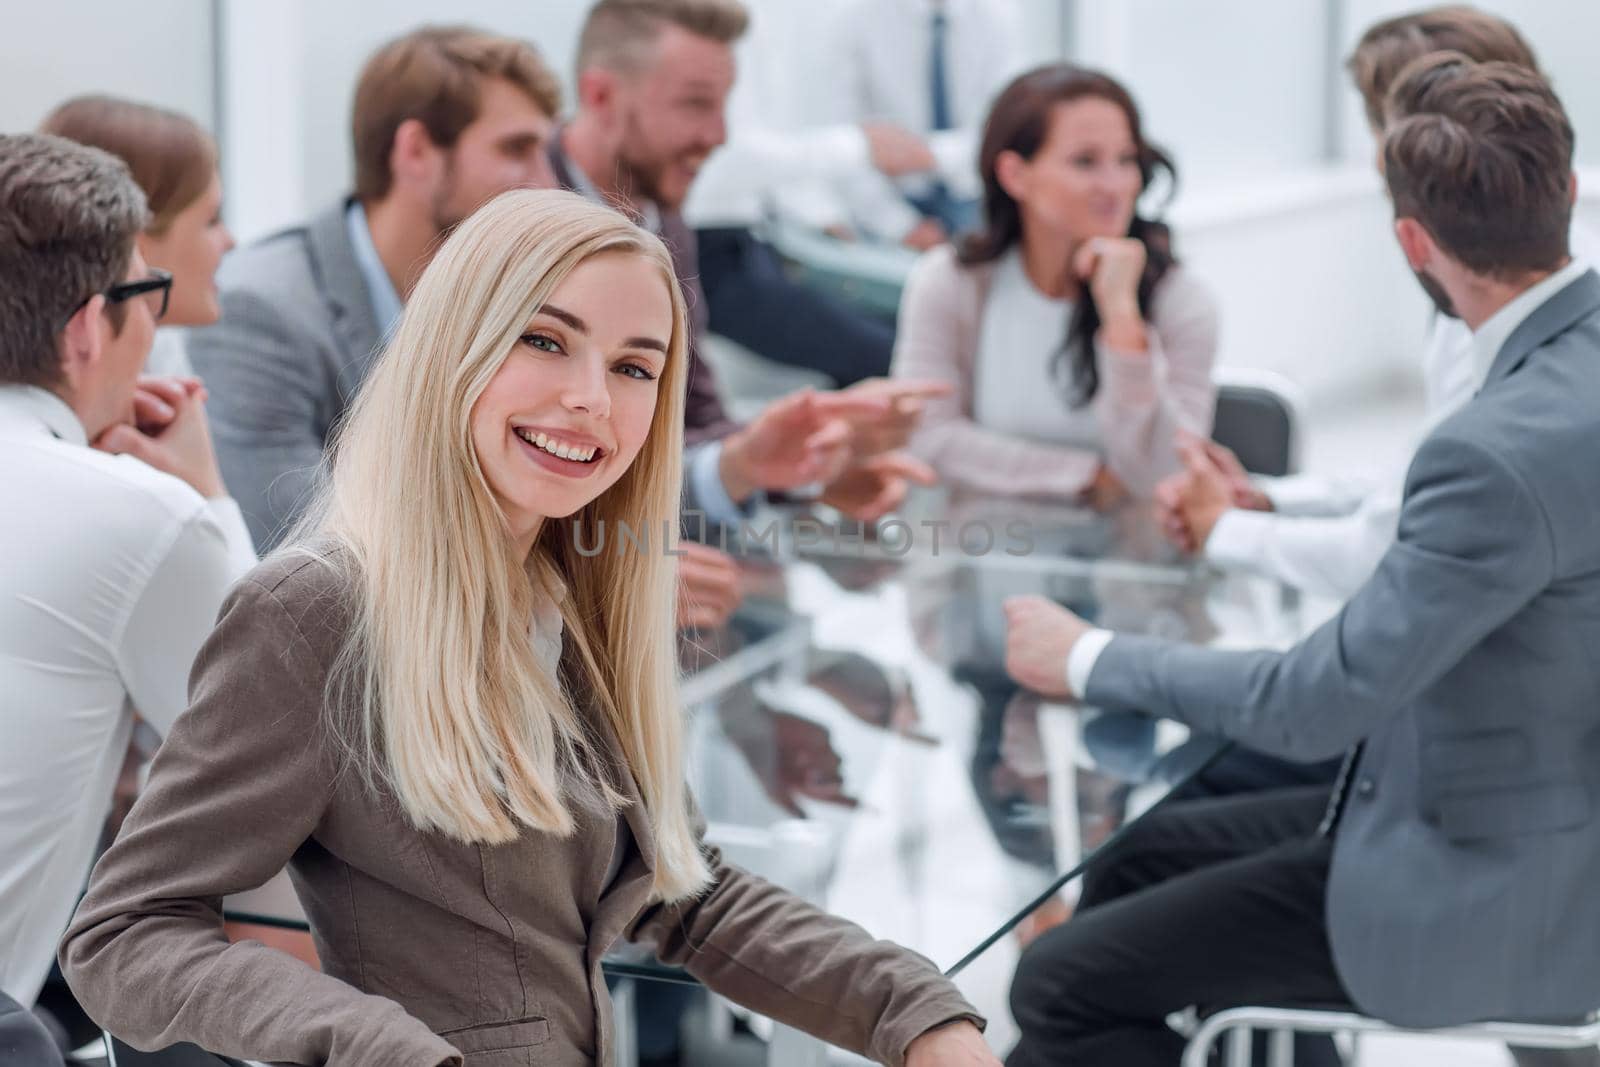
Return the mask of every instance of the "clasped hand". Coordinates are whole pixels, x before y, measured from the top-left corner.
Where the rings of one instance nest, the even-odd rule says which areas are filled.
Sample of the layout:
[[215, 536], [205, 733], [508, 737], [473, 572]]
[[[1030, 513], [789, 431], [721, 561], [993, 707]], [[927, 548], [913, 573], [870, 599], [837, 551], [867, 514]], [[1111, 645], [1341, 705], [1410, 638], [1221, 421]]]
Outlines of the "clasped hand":
[[1155, 491], [1158, 515], [1164, 534], [1183, 551], [1194, 554], [1202, 551], [1221, 516], [1229, 509], [1272, 510], [1272, 501], [1255, 486], [1234, 453], [1217, 443], [1184, 432], [1179, 438], [1178, 451], [1184, 470], [1159, 483]]
[[108, 453], [129, 455], [184, 481], [207, 499], [224, 495], [225, 491], [215, 456], [204, 405], [207, 393], [198, 379], [190, 377], [142, 377], [138, 382], [126, 420], [112, 425], [98, 436], [92, 446]]

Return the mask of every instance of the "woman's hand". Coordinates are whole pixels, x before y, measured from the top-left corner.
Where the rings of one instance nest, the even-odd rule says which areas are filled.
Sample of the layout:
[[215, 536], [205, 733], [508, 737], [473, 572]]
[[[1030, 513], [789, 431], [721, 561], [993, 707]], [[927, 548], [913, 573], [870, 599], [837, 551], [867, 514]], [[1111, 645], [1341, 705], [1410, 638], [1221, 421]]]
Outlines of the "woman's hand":
[[1087, 285], [1101, 320], [1100, 336], [1104, 343], [1118, 350], [1140, 352], [1147, 350], [1145, 326], [1138, 302], [1138, 288], [1147, 262], [1147, 250], [1142, 242], [1134, 238], [1110, 238], [1098, 237], [1084, 242], [1074, 256], [1074, 269], [1079, 279]]
[[967, 1020], [944, 1025], [924, 1033], [914, 1040], [907, 1049], [904, 1067], [1001, 1067], [1001, 1062], [988, 1048], [976, 1026]]

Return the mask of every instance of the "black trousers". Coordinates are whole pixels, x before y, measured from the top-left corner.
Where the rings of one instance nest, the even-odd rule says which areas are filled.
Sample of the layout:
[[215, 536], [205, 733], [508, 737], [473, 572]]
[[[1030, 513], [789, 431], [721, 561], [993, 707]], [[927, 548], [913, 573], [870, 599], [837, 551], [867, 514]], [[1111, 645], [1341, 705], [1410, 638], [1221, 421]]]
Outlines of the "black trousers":
[[1166, 802], [1170, 804], [1186, 801], [1317, 785], [1331, 787], [1343, 762], [1343, 757], [1309, 764], [1290, 761], [1236, 745], [1220, 756], [1193, 778], [1175, 788]]
[[[1332, 841], [1316, 834], [1330, 792], [1324, 785], [1175, 804], [1151, 813], [1103, 853], [1086, 875], [1078, 912], [1070, 921], [1043, 935], [1025, 951], [1013, 983], [1010, 1006], [1023, 1034], [1007, 1061], [1008, 1067], [1176, 1067], [1185, 1041], [1165, 1024], [1165, 1017], [1194, 1004], [1204, 1012], [1243, 1005], [1349, 1005], [1348, 996], [1334, 968], [1323, 918]], [[1330, 1040], [1315, 1037], [1297, 1043], [1297, 1064], [1337, 1063]]]
[[[1077, 915], [1035, 941], [1024, 954], [1013, 983], [1010, 1005], [1023, 1036], [1007, 1061], [1008, 1067], [1147, 1067], [1175, 1067], [1179, 1062], [1185, 1040], [1164, 1024], [1165, 1016], [1194, 1004], [1204, 1012], [1245, 1005], [1348, 1007], [1350, 999], [1335, 971], [1325, 929], [1326, 886], [1333, 841], [1315, 834], [1330, 796], [1327, 785], [1310, 786], [1175, 803], [1150, 814], [1102, 852], [1086, 874]], [[1600, 1051], [1512, 1049], [1518, 1067], [1600, 1067]], [[1296, 1067], [1339, 1063], [1330, 1039], [1301, 1034], [1296, 1041]], [[1255, 1063], [1265, 1062], [1258, 1042]]]
[[894, 340], [893, 325], [827, 294], [790, 280], [773, 249], [744, 228], [719, 228], [697, 230], [699, 270], [708, 305], [710, 329], [778, 363], [820, 371], [841, 386], [888, 373]]

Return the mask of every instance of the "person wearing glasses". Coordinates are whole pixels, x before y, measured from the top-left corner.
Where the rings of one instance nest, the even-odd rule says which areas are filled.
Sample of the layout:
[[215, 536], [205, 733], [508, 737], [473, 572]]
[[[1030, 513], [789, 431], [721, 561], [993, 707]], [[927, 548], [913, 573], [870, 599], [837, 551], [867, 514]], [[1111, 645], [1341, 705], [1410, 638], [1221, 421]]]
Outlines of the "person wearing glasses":
[[227, 589], [255, 561], [248, 532], [217, 471], [200, 387], [180, 379], [140, 379], [157, 325], [168, 306], [173, 276], [148, 268], [137, 244], [149, 221], [145, 198], [124, 164], [107, 153], [46, 134], [0, 135], [0, 355], [0, 546], [0, 738], [0, 986], [0, 991], [26, 1007], [35, 1001], [90, 864], [132, 728], [132, 708], [162, 734], [185, 706], [188, 671]]
[[223, 257], [236, 244], [221, 217], [222, 191], [215, 142], [195, 121], [177, 112], [109, 96], [81, 96], [60, 104], [41, 124], [40, 131], [102, 149], [124, 161], [146, 198], [151, 221], [138, 239], [139, 250], [150, 267], [167, 270], [174, 276], [168, 306], [145, 369], [149, 374], [193, 376], [185, 347], [183, 328], [211, 325], [219, 320], [220, 310], [216, 274]]

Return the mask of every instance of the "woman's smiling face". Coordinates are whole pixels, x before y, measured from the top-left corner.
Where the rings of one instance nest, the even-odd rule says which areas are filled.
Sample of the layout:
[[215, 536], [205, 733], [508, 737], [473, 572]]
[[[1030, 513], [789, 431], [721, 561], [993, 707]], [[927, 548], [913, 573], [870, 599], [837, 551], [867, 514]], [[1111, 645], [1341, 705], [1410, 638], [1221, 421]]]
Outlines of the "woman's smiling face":
[[572, 515], [613, 485], [635, 460], [650, 430], [672, 332], [673, 308], [667, 280], [654, 262], [632, 253], [602, 253], [576, 266], [527, 324], [522, 335], [473, 406], [470, 421], [473, 443], [481, 468], [506, 517], [510, 533], [523, 549], [531, 548], [544, 518]]

